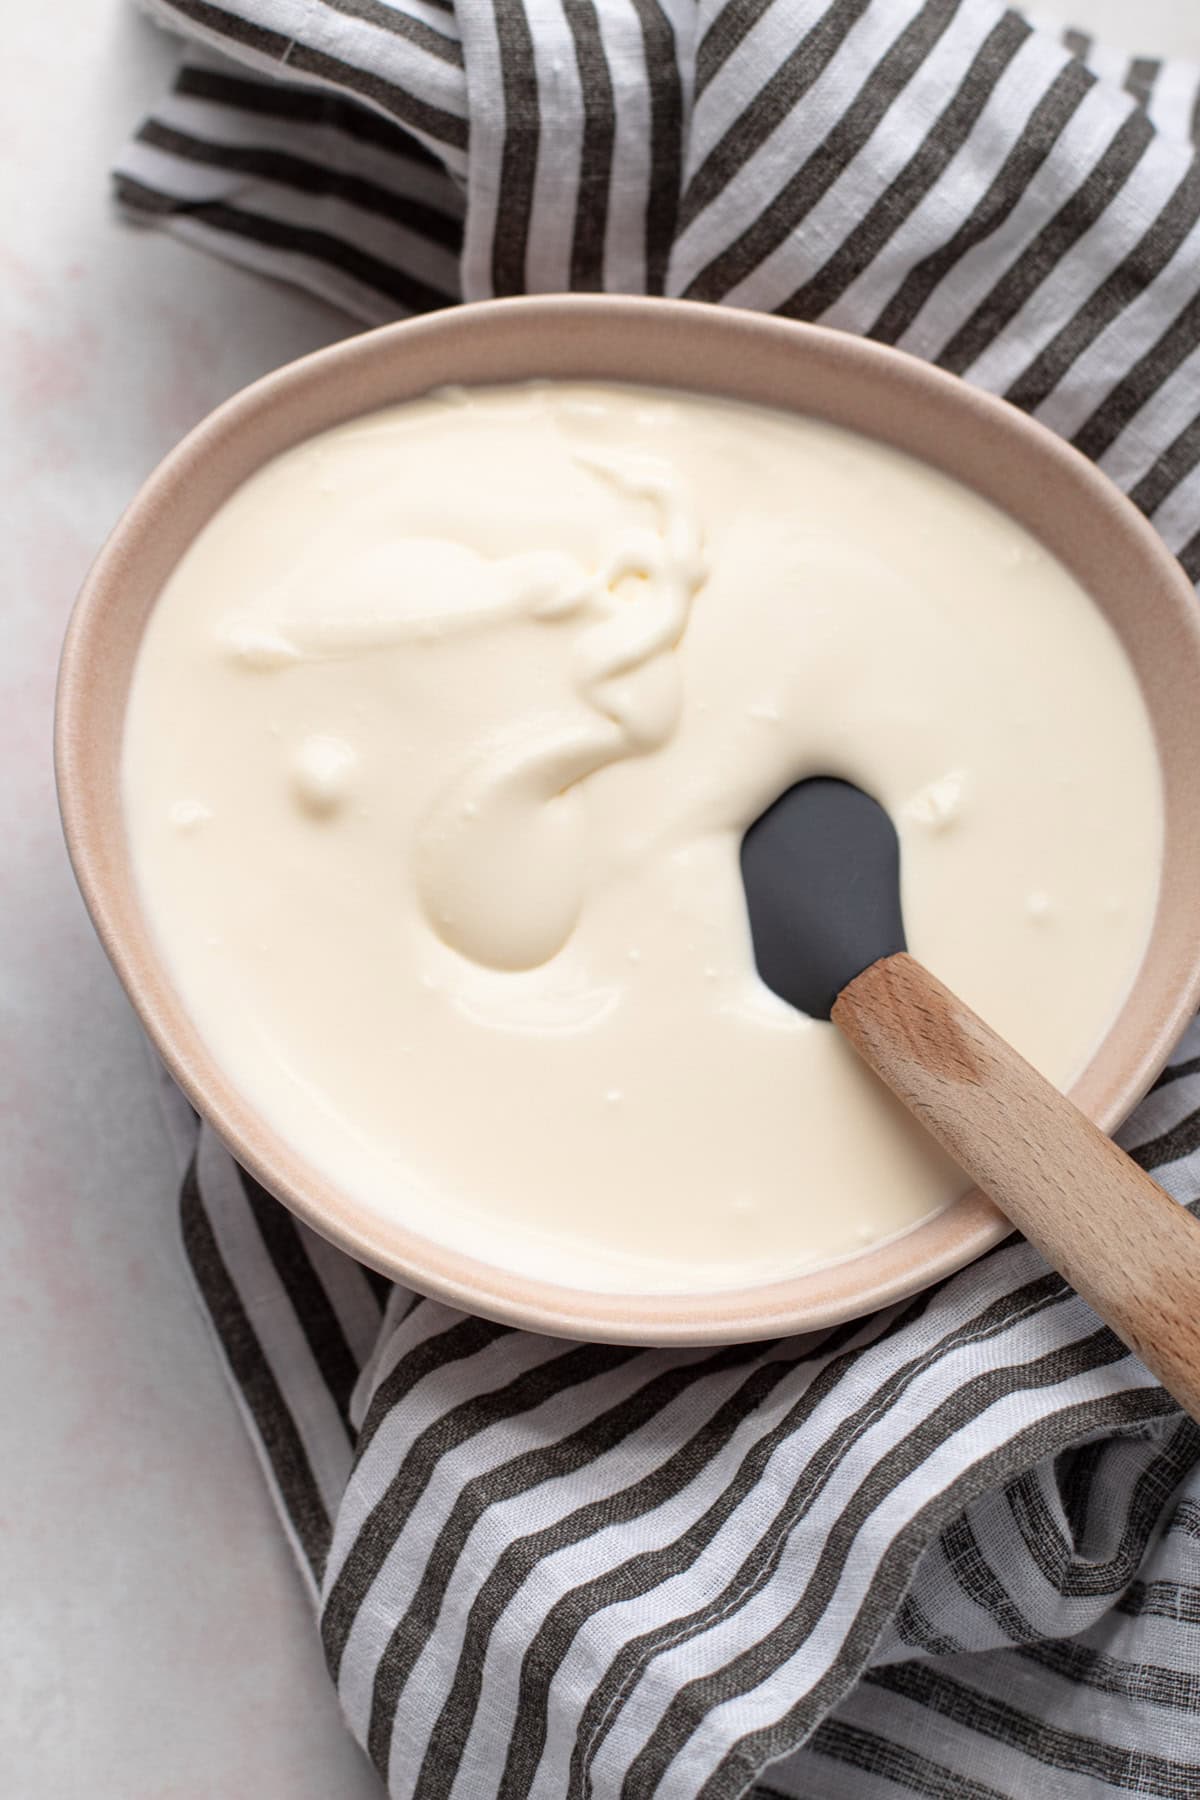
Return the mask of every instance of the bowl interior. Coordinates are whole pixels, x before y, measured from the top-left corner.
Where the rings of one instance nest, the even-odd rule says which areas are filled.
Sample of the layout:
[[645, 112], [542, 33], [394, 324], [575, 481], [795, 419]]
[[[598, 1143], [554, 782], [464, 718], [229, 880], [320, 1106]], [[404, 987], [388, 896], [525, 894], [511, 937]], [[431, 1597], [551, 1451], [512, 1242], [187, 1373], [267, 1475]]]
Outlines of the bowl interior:
[[834, 1264], [764, 1287], [693, 1296], [595, 1294], [523, 1278], [448, 1250], [359, 1206], [266, 1127], [208, 1054], [159, 959], [135, 890], [120, 800], [120, 755], [125, 703], [144, 623], [172, 566], [215, 510], [262, 463], [304, 438], [353, 417], [448, 384], [470, 385], [548, 377], [646, 382], [807, 413], [877, 438], [941, 468], [1012, 514], [1074, 573], [1115, 628], [1137, 673], [1152, 721], [1164, 779], [1164, 863], [1158, 911], [1138, 982], [1072, 1094], [1101, 1127], [1111, 1131], [1147, 1089], [1200, 998], [1200, 943], [1193, 918], [1200, 877], [1200, 634], [1193, 592], [1174, 559], [1135, 509], [1083, 458], [1013, 408], [898, 352], [820, 328], [678, 301], [577, 297], [483, 303], [362, 335], [279, 371], [235, 397], [196, 429], [151, 477], [105, 546], [79, 599], [63, 649], [56, 728], [56, 764], [65, 834], [79, 883], [103, 944], [155, 1044], [183, 1090], [251, 1173], [318, 1231], [382, 1272], [454, 1304], [519, 1326], [575, 1337], [647, 1343], [713, 1343], [815, 1329], [892, 1302], [954, 1271], [1008, 1234], [1007, 1222], [975, 1192], [897, 1238]]

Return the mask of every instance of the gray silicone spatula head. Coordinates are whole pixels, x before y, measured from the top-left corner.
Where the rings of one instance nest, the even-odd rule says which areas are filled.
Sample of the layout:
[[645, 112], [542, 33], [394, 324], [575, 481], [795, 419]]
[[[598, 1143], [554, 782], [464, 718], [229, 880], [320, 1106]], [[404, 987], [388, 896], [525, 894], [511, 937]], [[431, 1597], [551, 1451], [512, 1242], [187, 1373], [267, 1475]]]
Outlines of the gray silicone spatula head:
[[762, 978], [779, 996], [809, 1015], [827, 1019], [842, 988], [875, 961], [906, 948], [900, 901], [898, 836], [887, 812], [861, 788], [837, 779], [816, 776], [792, 786], [748, 829], [742, 842], [741, 864], [757, 966]]

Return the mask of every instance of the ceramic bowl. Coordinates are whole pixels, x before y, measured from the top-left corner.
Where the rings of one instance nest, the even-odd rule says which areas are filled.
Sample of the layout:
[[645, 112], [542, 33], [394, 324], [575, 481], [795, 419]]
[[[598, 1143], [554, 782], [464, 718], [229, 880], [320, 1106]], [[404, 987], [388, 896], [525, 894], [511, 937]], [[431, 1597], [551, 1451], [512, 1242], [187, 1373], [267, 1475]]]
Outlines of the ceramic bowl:
[[63, 650], [55, 733], [60, 806], [74, 871], [101, 940], [141, 1020], [181, 1088], [255, 1177], [318, 1232], [387, 1275], [455, 1305], [527, 1328], [578, 1338], [665, 1344], [708, 1344], [804, 1331], [838, 1322], [908, 1295], [960, 1268], [1005, 1237], [1009, 1226], [981, 1194], [971, 1194], [897, 1238], [824, 1268], [738, 1292], [628, 1296], [580, 1291], [529, 1279], [453, 1252], [361, 1206], [271, 1130], [209, 1052], [181, 1002], [147, 925], [131, 873], [119, 774], [124, 708], [142, 631], [168, 574], [213, 512], [259, 465], [301, 440], [345, 420], [446, 384], [481, 384], [547, 377], [642, 382], [737, 398], [830, 420], [916, 455], [980, 492], [1027, 528], [1071, 570], [1115, 628], [1139, 677], [1156, 736], [1165, 789], [1165, 857], [1159, 906], [1140, 977], [1073, 1093], [1077, 1102], [1104, 1130], [1113, 1130], [1149, 1086], [1200, 998], [1200, 948], [1195, 921], [1200, 885], [1200, 617], [1188, 581], [1148, 524], [1093, 465], [1018, 411], [909, 356], [844, 334], [734, 310], [657, 300], [587, 296], [488, 302], [369, 332], [283, 368], [234, 397], [199, 426], [154, 472], [102, 550], [75, 608]]

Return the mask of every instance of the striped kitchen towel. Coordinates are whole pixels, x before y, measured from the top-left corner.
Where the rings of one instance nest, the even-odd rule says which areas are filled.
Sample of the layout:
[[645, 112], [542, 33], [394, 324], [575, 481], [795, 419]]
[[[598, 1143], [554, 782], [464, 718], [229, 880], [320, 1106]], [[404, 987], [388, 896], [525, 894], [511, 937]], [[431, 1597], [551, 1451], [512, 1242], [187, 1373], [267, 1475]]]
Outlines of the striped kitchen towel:
[[[230, 1378], [317, 1605], [328, 1664], [348, 1720], [395, 1796], [453, 1800], [725, 1800], [744, 1794], [858, 1800], [1200, 1795], [1200, 1433], [1032, 1250], [1016, 1238], [936, 1289], [870, 1318], [808, 1338], [688, 1353], [591, 1346], [516, 1333], [387, 1286], [296, 1223], [236, 1165], [163, 1080], [179, 1148], [184, 1245]], [[648, 290], [772, 309], [896, 342], [1032, 410], [1112, 473], [1200, 580], [1200, 162], [1193, 157], [1198, 71], [1105, 52], [984, 0], [231, 0], [153, 0], [152, 12], [193, 41], [175, 87], [119, 159], [117, 189], [126, 213], [380, 320], [466, 298], [541, 288]], [[1194, 1028], [1123, 1138], [1181, 1203], [1200, 1205], [1200, 1029]]]

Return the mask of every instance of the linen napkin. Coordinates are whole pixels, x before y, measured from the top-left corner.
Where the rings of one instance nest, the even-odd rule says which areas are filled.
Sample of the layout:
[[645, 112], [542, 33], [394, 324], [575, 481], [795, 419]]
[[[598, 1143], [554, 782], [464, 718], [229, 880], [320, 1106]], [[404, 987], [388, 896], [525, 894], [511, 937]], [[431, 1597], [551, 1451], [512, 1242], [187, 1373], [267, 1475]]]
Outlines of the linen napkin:
[[[183, 1243], [230, 1378], [317, 1606], [326, 1655], [348, 1721], [395, 1795], [429, 1800], [729, 1800], [748, 1792], [808, 1800], [1200, 1794], [1200, 1432], [1029, 1246], [1015, 1238], [938, 1288], [875, 1316], [807, 1338], [705, 1351], [643, 1351], [542, 1339], [468, 1317], [382, 1282], [290, 1218], [196, 1121], [164, 1077], [164, 1102], [179, 1144]], [[152, 12], [192, 41], [176, 84], [119, 159], [116, 188], [127, 215], [317, 292], [371, 322], [490, 293], [573, 288], [646, 290], [773, 309], [898, 343], [1023, 405], [1107, 468], [1200, 579], [1200, 168], [1191, 146], [1200, 80], [1196, 69], [1115, 55], [982, 0], [229, 0], [154, 0]], [[1200, 1028], [1194, 1027], [1122, 1139], [1181, 1203], [1200, 1202]]]

